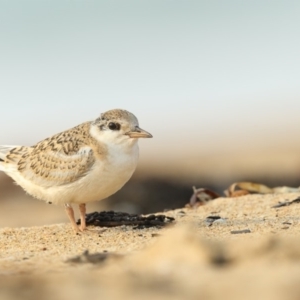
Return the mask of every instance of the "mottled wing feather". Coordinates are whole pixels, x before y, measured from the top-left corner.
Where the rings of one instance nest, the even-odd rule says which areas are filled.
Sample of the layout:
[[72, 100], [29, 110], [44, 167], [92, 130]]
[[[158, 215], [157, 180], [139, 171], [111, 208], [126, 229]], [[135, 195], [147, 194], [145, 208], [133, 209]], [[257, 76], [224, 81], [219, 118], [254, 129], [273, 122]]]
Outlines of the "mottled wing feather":
[[34, 183], [40, 186], [46, 187], [62, 185], [71, 183], [86, 175], [90, 170], [95, 162], [92, 149], [88, 148], [82, 148], [75, 154], [67, 155], [63, 152], [41, 152], [30, 157], [29, 162], [23, 163], [22, 158], [18, 164], [18, 170], [22, 173], [23, 177], [30, 180]]
[[64, 132], [45, 140], [32, 147], [20, 147], [12, 149], [6, 156], [7, 160], [15, 165], [22, 176], [33, 183], [43, 187], [47, 187], [63, 185], [71, 183], [86, 175], [91, 169], [95, 162], [93, 150], [83, 142], [85, 141], [76, 136], [76, 131], [74, 135]]

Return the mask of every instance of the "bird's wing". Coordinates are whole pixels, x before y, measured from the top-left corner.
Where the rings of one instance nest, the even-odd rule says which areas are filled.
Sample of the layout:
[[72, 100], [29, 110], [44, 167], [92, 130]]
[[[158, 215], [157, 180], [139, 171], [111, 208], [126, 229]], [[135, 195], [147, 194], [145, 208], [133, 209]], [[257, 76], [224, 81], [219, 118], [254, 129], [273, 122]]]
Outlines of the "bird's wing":
[[73, 182], [86, 175], [91, 169], [95, 163], [95, 159], [92, 148], [83, 143], [79, 140], [72, 138], [63, 138], [59, 139], [52, 138], [45, 140], [32, 147], [21, 147], [15, 148], [6, 154], [6, 161], [14, 165], [23, 178], [29, 180], [34, 184], [44, 187], [57, 186], [68, 184]]

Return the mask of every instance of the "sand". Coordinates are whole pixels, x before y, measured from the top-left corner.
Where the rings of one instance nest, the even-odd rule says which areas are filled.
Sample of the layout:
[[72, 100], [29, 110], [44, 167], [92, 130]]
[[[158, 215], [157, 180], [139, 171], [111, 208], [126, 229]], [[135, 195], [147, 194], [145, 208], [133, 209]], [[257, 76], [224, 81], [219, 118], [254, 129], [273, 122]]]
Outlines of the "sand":
[[[110, 228], [89, 227], [89, 231], [76, 235], [68, 223], [22, 228], [0, 228], [0, 299], [102, 299], [279, 299], [300, 299], [300, 203], [278, 208], [272, 208], [276, 203], [297, 198], [299, 194], [285, 194], [251, 195], [235, 198], [219, 198], [195, 209], [185, 208], [162, 212], [176, 220], [173, 225], [163, 228], [134, 229], [129, 226]], [[206, 219], [210, 216], [222, 217], [212, 223]], [[89, 254], [83, 254], [87, 249]], [[239, 233], [243, 229], [246, 233]]]

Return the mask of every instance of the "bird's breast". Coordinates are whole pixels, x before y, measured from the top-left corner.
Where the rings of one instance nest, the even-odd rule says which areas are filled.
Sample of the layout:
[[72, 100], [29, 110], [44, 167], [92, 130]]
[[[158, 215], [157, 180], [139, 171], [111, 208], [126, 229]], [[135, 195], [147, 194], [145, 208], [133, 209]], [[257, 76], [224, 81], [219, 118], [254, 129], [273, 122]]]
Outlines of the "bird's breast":
[[[100, 200], [108, 197], [118, 191], [131, 177], [136, 168], [138, 160], [138, 147], [134, 147], [131, 151], [125, 152], [118, 149], [110, 149], [109, 153], [105, 159], [97, 159], [93, 167], [88, 174], [77, 183], [77, 187], [78, 191], [72, 202], [79, 203]], [[84, 195], [82, 195], [82, 191], [84, 191]]]

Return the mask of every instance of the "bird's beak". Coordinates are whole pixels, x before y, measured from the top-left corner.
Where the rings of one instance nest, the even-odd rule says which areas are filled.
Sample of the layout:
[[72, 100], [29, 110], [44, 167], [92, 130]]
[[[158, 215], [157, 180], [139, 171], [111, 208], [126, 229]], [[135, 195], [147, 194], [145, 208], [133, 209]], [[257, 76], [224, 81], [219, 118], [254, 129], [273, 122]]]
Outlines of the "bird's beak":
[[129, 136], [131, 138], [152, 138], [153, 136], [151, 134], [137, 126], [136, 125], [135, 129], [126, 133], [125, 134]]

